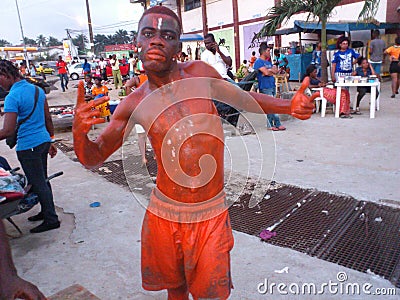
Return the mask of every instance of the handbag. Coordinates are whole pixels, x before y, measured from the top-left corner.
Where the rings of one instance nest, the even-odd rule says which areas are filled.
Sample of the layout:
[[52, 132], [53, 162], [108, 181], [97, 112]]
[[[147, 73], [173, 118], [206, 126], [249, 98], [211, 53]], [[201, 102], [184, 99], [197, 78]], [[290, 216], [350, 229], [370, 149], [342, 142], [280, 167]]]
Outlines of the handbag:
[[19, 127], [31, 117], [37, 105], [38, 100], [39, 90], [37, 86], [35, 86], [35, 99], [34, 106], [32, 110], [28, 116], [21, 120], [17, 123], [16, 128], [13, 134], [10, 136], [6, 138], [6, 143], [9, 147], [10, 149], [14, 148], [17, 143], [17, 136], [19, 128]]

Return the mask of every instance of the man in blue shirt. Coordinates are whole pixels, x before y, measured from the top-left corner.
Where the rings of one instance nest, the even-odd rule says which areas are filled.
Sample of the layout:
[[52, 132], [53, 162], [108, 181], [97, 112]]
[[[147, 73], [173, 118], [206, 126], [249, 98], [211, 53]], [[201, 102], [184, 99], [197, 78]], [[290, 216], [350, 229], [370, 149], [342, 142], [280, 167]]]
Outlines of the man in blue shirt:
[[27, 117], [32, 112], [31, 116], [19, 127], [17, 138], [17, 157], [31, 186], [31, 191], [38, 195], [39, 200], [41, 207], [41, 212], [37, 215], [28, 218], [29, 221], [38, 221], [43, 220], [42, 224], [30, 230], [31, 233], [38, 233], [53, 229], [59, 228], [60, 224], [55, 209], [50, 183], [46, 182], [47, 174], [47, 154], [53, 157], [57, 154], [57, 149], [51, 142], [54, 138], [54, 128], [43, 89], [39, 89], [37, 104], [35, 108], [35, 93], [36, 87], [25, 80], [21, 76], [18, 69], [9, 61], [5, 60], [0, 60], [0, 86], [10, 92], [5, 99], [4, 108], [5, 117], [3, 127], [0, 131], [0, 140], [4, 139], [10, 136], [14, 133], [17, 122]]
[[[270, 49], [267, 44], [268, 43], [262, 42], [259, 49], [260, 56], [254, 64], [254, 70], [258, 71], [257, 75], [258, 85], [260, 93], [266, 94], [271, 96], [275, 96], [276, 92], [275, 80], [274, 75], [278, 73], [277, 67], [272, 65], [271, 58]], [[282, 130], [286, 129], [283, 125], [282, 127], [280, 120], [279, 115], [275, 114], [267, 114], [268, 121], [266, 125], [268, 129], [275, 131]]]
[[338, 47], [340, 49], [336, 52], [334, 54], [332, 62], [331, 75], [332, 82], [336, 82], [340, 76], [346, 77], [351, 75], [353, 71], [353, 65], [357, 63], [357, 58], [361, 55], [352, 49], [349, 49], [349, 39], [346, 37], [342, 37], [338, 39]]

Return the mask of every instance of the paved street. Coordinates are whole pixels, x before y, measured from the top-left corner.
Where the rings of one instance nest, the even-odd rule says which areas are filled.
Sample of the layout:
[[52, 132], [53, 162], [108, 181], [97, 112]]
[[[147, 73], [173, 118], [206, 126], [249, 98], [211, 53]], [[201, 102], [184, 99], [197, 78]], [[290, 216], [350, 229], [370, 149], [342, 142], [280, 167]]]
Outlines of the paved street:
[[[140, 231], [144, 209], [129, 190], [109, 182], [88, 170], [60, 151], [58, 155], [49, 162], [50, 173], [62, 170], [64, 175], [52, 181], [56, 205], [62, 221], [61, 229], [39, 234], [30, 234], [29, 229], [34, 226], [25, 219], [39, 209], [13, 218], [25, 234], [11, 240], [15, 263], [20, 275], [38, 285], [47, 296], [78, 282], [101, 299], [166, 299], [166, 292], [147, 292], [142, 289], [140, 271]], [[264, 162], [266, 169], [261, 175], [265, 179], [296, 186], [352, 196], [358, 200], [365, 200], [400, 208], [400, 137], [400, 94], [394, 99], [390, 98], [390, 81], [382, 83], [381, 107], [374, 120], [369, 118], [368, 95], [362, 100], [361, 107], [362, 115], [349, 119], [335, 119], [330, 110], [324, 119], [317, 113], [308, 121], [290, 119], [284, 122], [288, 130], [275, 133], [265, 130], [265, 116], [255, 117], [245, 113], [260, 134], [254, 135], [226, 137], [227, 152], [233, 158], [230, 164], [234, 173], [256, 175], [256, 167]], [[259, 238], [234, 231], [235, 244], [232, 254], [232, 273], [234, 288], [231, 299], [311, 299], [311, 295], [295, 296], [281, 296], [276, 287], [279, 283], [292, 284], [314, 283], [318, 288], [331, 281], [338, 282], [337, 276], [339, 272], [345, 272], [347, 277], [346, 283], [372, 284], [371, 292], [378, 288], [393, 288], [390, 282], [373, 274], [362, 273], [288, 249], [260, 242]], [[76, 82], [70, 82], [70, 88], [65, 94], [56, 89], [48, 95], [49, 106], [69, 105], [75, 102]], [[326, 290], [321, 299], [366, 299], [365, 294], [349, 296], [342, 292], [330, 293]], [[0, 151], [14, 167], [18, 165], [14, 149], [10, 151], [4, 143], [0, 143]], [[272, 296], [270, 290], [262, 294], [267, 278], [269, 284], [276, 283]], [[71, 136], [68, 131], [56, 135], [71, 144]], [[10, 235], [17, 236], [16, 231], [7, 224], [7, 230]], [[88, 205], [95, 201], [101, 202], [101, 207], [92, 208]], [[257, 153], [259, 144], [264, 146], [263, 156]], [[116, 98], [117, 91], [111, 90], [111, 99]], [[241, 161], [250, 161], [250, 166]], [[380, 299], [375, 295], [370, 299]], [[393, 296], [388, 299], [399, 299]]]

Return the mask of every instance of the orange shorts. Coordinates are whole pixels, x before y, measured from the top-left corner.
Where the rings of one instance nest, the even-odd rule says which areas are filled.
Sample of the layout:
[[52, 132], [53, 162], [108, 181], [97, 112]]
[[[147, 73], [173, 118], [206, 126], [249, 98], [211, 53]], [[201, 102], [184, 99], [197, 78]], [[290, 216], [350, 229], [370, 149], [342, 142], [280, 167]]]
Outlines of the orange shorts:
[[230, 251], [233, 246], [233, 238], [228, 211], [226, 210], [218, 215], [207, 220], [195, 223], [181, 223], [167, 220], [147, 211], [143, 221], [142, 234], [142, 284], [144, 289], [151, 290], [174, 289], [186, 284], [189, 291], [195, 299], [201, 298], [210, 299], [225, 299], [229, 297], [232, 284], [230, 270]]

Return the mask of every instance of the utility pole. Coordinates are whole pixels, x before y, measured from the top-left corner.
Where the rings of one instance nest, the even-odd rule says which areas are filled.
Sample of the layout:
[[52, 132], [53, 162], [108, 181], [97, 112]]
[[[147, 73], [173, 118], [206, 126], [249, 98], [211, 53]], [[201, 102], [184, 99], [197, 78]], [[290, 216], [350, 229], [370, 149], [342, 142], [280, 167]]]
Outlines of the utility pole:
[[26, 63], [26, 67], [29, 73], [30, 68], [29, 67], [29, 61], [28, 59], [26, 46], [25, 39], [23, 31], [23, 29], [20, 14], [17, 0], [15, 0], [17, 10], [19, 21], [22, 38], [24, 51], [24, 56]]
[[93, 37], [92, 24], [91, 20], [89, 4], [89, 0], [86, 0], [87, 15], [88, 19], [89, 35], [91, 50], [91, 51], [94, 56], [94, 41]]

